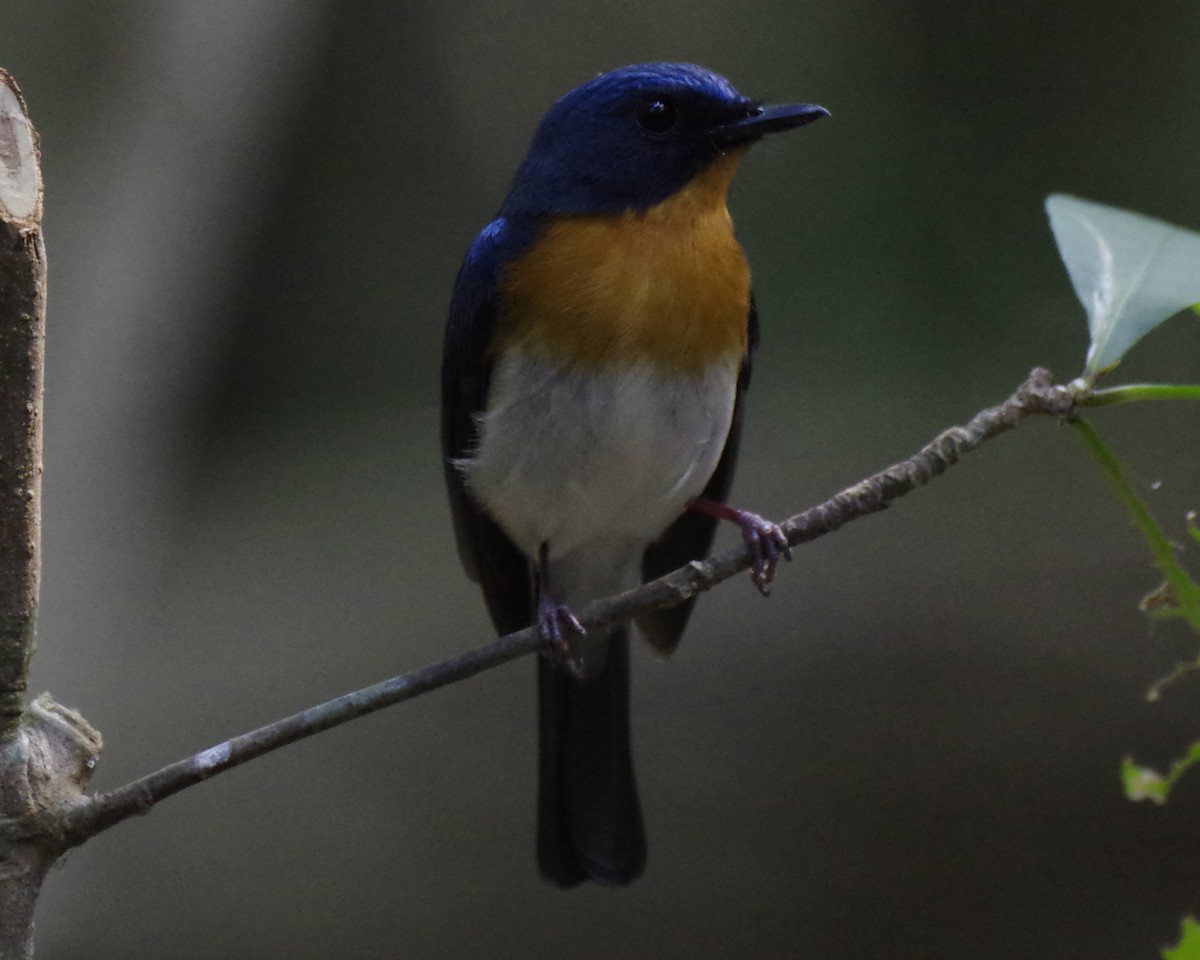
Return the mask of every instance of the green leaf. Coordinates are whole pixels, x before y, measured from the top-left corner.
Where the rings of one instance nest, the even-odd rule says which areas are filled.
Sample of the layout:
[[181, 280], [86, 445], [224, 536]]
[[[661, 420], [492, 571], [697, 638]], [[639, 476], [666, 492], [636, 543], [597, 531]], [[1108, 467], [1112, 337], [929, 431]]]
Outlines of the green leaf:
[[1200, 762], [1200, 741], [1192, 743], [1185, 755], [1173, 762], [1167, 774], [1162, 774], [1149, 767], [1143, 767], [1133, 762], [1132, 758], [1127, 757], [1122, 761], [1121, 776], [1125, 794], [1128, 799], [1134, 801], [1149, 800], [1160, 805], [1166, 803], [1171, 790], [1182, 775], [1190, 768]]
[[1163, 960], [1200, 960], [1200, 924], [1192, 916], [1185, 916], [1182, 921], [1181, 937], [1179, 943], [1175, 946], [1162, 951]]
[[1126, 798], [1134, 802], [1149, 800], [1160, 805], [1166, 802], [1169, 792], [1169, 787], [1164, 777], [1152, 768], [1137, 765], [1129, 756], [1122, 760], [1121, 773], [1122, 782]]
[[1168, 318], [1200, 301], [1200, 234], [1152, 218], [1058, 193], [1047, 198], [1046, 209], [1058, 247], [1076, 293], [1087, 312], [1091, 339], [1084, 376], [1090, 379], [1116, 365], [1134, 344]]

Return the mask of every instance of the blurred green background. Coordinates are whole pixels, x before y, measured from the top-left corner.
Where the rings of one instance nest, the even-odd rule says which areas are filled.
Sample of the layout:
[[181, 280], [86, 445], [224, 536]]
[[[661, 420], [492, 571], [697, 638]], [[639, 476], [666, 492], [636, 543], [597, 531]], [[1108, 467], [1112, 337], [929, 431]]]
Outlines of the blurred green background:
[[[102, 790], [281, 715], [486, 640], [483, 602], [457, 566], [437, 460], [437, 377], [443, 316], [460, 255], [497, 206], [540, 114], [558, 95], [601, 70], [645, 59], [691, 59], [727, 75], [749, 95], [824, 103], [833, 119], [758, 147], [741, 171], [731, 204], [754, 268], [764, 332], [735, 502], [777, 516], [801, 510], [1008, 395], [1035, 363], [1070, 378], [1082, 368], [1086, 329], [1041, 212], [1045, 194], [1062, 190], [1200, 228], [1200, 6], [1192, 0], [884, 4], [873, 0], [403, 3], [272, 0], [0, 1], [0, 61], [21, 83], [42, 138], [50, 261], [44, 599], [34, 685], [83, 710], [109, 744], [93, 784]], [[1145, 686], [1197, 645], [1177, 624], [1147, 624], [1135, 602], [1158, 582], [1146, 550], [1068, 430], [1039, 421], [999, 441], [893, 509], [803, 549], [766, 603], [744, 580], [703, 601], [682, 650], [667, 664], [638, 652], [634, 733], [651, 847], [648, 876], [632, 890], [559, 892], [540, 883], [533, 864], [534, 694], [532, 663], [521, 662], [278, 753], [188, 792], [79, 849], [49, 880], [38, 915], [40, 957], [888, 957], [1154, 957], [1200, 900], [1200, 775], [1184, 781], [1167, 809], [1129, 804], [1119, 795], [1119, 758], [1164, 764], [1200, 732], [1200, 685], [1190, 684], [1147, 706]], [[1200, 411], [1183, 406], [1102, 410], [1095, 418], [1168, 531], [1182, 540], [1184, 510], [1200, 507]], [[1180, 317], [1152, 335], [1120, 371], [1123, 379], [1200, 380], [1200, 323]]]

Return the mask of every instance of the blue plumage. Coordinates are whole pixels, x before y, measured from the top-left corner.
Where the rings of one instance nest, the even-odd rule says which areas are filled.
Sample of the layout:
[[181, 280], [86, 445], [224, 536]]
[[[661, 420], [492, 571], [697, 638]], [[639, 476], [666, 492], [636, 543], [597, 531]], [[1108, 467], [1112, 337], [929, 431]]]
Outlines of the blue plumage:
[[[712, 127], [747, 116], [758, 104], [740, 95], [725, 78], [691, 64], [651, 63], [622, 68], [600, 76], [568, 93], [552, 106], [539, 125], [526, 158], [519, 169], [501, 212], [506, 215], [548, 215], [613, 212], [629, 209], [645, 209], [670, 197], [718, 155], [719, 149], [708, 134]], [[672, 103], [680, 115], [678, 124], [667, 137], [650, 135], [637, 123], [636, 110], [654, 102]]]

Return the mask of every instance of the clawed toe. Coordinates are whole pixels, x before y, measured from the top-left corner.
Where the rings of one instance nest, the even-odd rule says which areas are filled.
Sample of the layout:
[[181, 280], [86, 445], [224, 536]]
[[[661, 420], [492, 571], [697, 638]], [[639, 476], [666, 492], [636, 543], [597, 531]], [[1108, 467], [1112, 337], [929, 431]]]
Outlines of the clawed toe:
[[778, 561], [781, 556], [788, 561], [792, 561], [792, 553], [786, 534], [780, 525], [751, 512], [731, 507], [719, 501], [699, 497], [690, 504], [691, 509], [707, 515], [737, 523], [744, 539], [751, 549], [753, 560], [751, 567], [752, 580], [759, 591], [765, 596], [769, 595], [771, 584], [775, 577]]
[[763, 596], [768, 596], [775, 577], [778, 563], [780, 557], [790, 562], [792, 558], [792, 552], [785, 533], [781, 526], [758, 515], [744, 511], [738, 511], [741, 515], [738, 521], [741, 527], [744, 540], [750, 545], [754, 558], [751, 568], [752, 582]]
[[569, 657], [569, 642], [571, 635], [584, 636], [587, 632], [568, 606], [550, 601], [539, 603], [538, 620], [538, 631], [541, 638], [549, 647], [554, 655], [565, 660]]
[[549, 606], [540, 613], [538, 626], [540, 635], [546, 642], [558, 647], [566, 647], [569, 634], [574, 633], [583, 636], [586, 632], [579, 620], [566, 605], [559, 604]]

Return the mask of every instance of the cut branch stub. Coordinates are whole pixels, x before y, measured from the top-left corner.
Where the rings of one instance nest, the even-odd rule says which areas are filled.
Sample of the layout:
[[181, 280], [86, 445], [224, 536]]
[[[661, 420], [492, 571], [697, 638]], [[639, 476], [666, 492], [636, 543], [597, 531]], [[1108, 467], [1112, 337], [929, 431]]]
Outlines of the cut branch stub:
[[0, 739], [14, 732], [24, 707], [28, 665], [33, 648], [40, 575], [40, 512], [42, 457], [42, 402], [46, 264], [41, 231], [42, 189], [36, 137], [17, 86], [9, 75], [0, 69]]
[[23, 99], [15, 82], [8, 73], [0, 68], [0, 219], [22, 229], [36, 228], [40, 223], [42, 208], [42, 184], [37, 142]]

